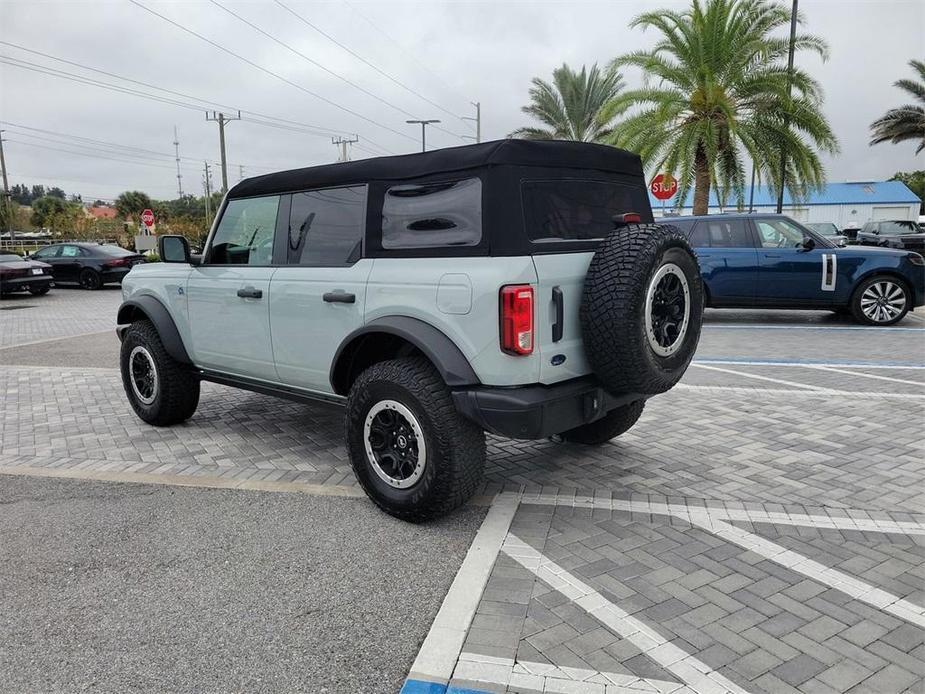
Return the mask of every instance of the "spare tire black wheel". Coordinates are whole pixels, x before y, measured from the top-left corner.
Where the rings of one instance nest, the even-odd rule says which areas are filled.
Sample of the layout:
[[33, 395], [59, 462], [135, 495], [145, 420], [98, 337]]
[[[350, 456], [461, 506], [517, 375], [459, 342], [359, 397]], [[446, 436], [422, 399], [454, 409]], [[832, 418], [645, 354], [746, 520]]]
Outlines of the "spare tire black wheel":
[[704, 291], [696, 256], [682, 233], [671, 225], [639, 224], [618, 227], [604, 240], [592, 259], [586, 276], [581, 307], [581, 322], [585, 351], [591, 367], [605, 388], [616, 394], [632, 393], [652, 395], [667, 391], [681, 379], [694, 354], [700, 337], [704, 298]]

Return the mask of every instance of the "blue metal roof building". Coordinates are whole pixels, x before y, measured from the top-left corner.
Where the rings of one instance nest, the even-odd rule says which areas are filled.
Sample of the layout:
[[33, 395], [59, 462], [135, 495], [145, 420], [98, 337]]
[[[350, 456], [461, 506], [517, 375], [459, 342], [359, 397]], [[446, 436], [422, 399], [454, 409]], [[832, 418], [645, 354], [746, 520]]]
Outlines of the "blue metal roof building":
[[[832, 221], [841, 226], [852, 224], [860, 225], [872, 219], [918, 219], [921, 201], [902, 181], [871, 181], [866, 182], [828, 183], [822, 191], [810, 191], [805, 199], [793, 202], [789, 194], [785, 191], [783, 213], [801, 221]], [[773, 212], [776, 208], [776, 196], [767, 186], [755, 186], [754, 209], [760, 212]], [[737, 201], [732, 195], [724, 206], [720, 206], [715, 188], [710, 191], [710, 213], [737, 211]], [[681, 208], [681, 214], [691, 214], [693, 205], [693, 190]], [[663, 203], [650, 195], [650, 202], [655, 215], [661, 214]], [[746, 186], [743, 198], [746, 211], [749, 204], [750, 187]], [[665, 201], [665, 211], [674, 210], [675, 200]]]

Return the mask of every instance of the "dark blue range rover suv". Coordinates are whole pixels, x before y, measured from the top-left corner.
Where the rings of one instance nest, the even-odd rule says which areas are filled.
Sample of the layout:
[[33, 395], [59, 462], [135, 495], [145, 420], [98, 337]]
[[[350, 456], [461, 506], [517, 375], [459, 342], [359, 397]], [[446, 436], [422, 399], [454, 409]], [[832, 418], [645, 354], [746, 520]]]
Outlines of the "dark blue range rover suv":
[[804, 309], [828, 309], [851, 315], [862, 324], [885, 326], [898, 322], [914, 307], [925, 304], [925, 258], [916, 252], [861, 246], [840, 247], [785, 216], [765, 214], [722, 214], [707, 216], [683, 217], [661, 220], [682, 229], [697, 252], [705, 285], [707, 306], [720, 308], [755, 307]]

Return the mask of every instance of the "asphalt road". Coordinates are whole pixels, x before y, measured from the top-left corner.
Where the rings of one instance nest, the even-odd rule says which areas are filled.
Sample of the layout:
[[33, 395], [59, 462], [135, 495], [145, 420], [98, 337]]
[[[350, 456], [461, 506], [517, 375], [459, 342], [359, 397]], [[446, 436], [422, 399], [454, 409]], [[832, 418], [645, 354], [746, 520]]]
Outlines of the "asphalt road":
[[42, 691], [149, 692], [307, 691], [317, 693], [397, 692], [482, 519], [485, 509], [467, 508], [440, 522], [416, 526], [387, 517], [365, 500], [270, 493], [2, 476], [0, 487], [0, 691], [17, 693]]

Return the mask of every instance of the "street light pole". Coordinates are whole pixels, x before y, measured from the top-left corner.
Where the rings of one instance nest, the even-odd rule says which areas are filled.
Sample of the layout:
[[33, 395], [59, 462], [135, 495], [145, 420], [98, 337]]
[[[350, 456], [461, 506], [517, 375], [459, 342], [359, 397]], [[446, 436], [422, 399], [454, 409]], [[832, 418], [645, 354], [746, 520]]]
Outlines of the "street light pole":
[[[789, 103], [792, 91], [792, 84], [798, 9], [798, 0], [793, 0], [790, 29], [788, 60], [788, 67], [787, 98]], [[780, 180], [780, 186], [778, 192], [776, 211], [780, 215], [782, 212], [783, 200], [786, 177], [786, 164], [787, 160], [786, 147], [786, 140], [781, 145]], [[785, 134], [789, 134], [790, 127], [789, 112], [790, 105], [788, 102], [788, 110], [785, 114], [784, 121], [784, 128]]]
[[[474, 138], [477, 143], [481, 142], [481, 119], [480, 102], [471, 102], [476, 110], [476, 117], [474, 118], [465, 116], [459, 117], [463, 120], [474, 121], [476, 124], [476, 137]], [[466, 139], [474, 139], [468, 136], [462, 136]]]
[[3, 150], [3, 139], [2, 134], [4, 131], [0, 130], [0, 171], [2, 171], [2, 182], [3, 186], [1, 203], [4, 207], [7, 213], [7, 228], [11, 243], [14, 239], [12, 199], [8, 186], [8, 181], [7, 172]]
[[426, 152], [426, 126], [430, 124], [439, 123], [442, 121], [436, 119], [420, 120], [413, 120], [406, 120], [406, 123], [411, 124], [420, 124], [422, 132], [422, 152]]

